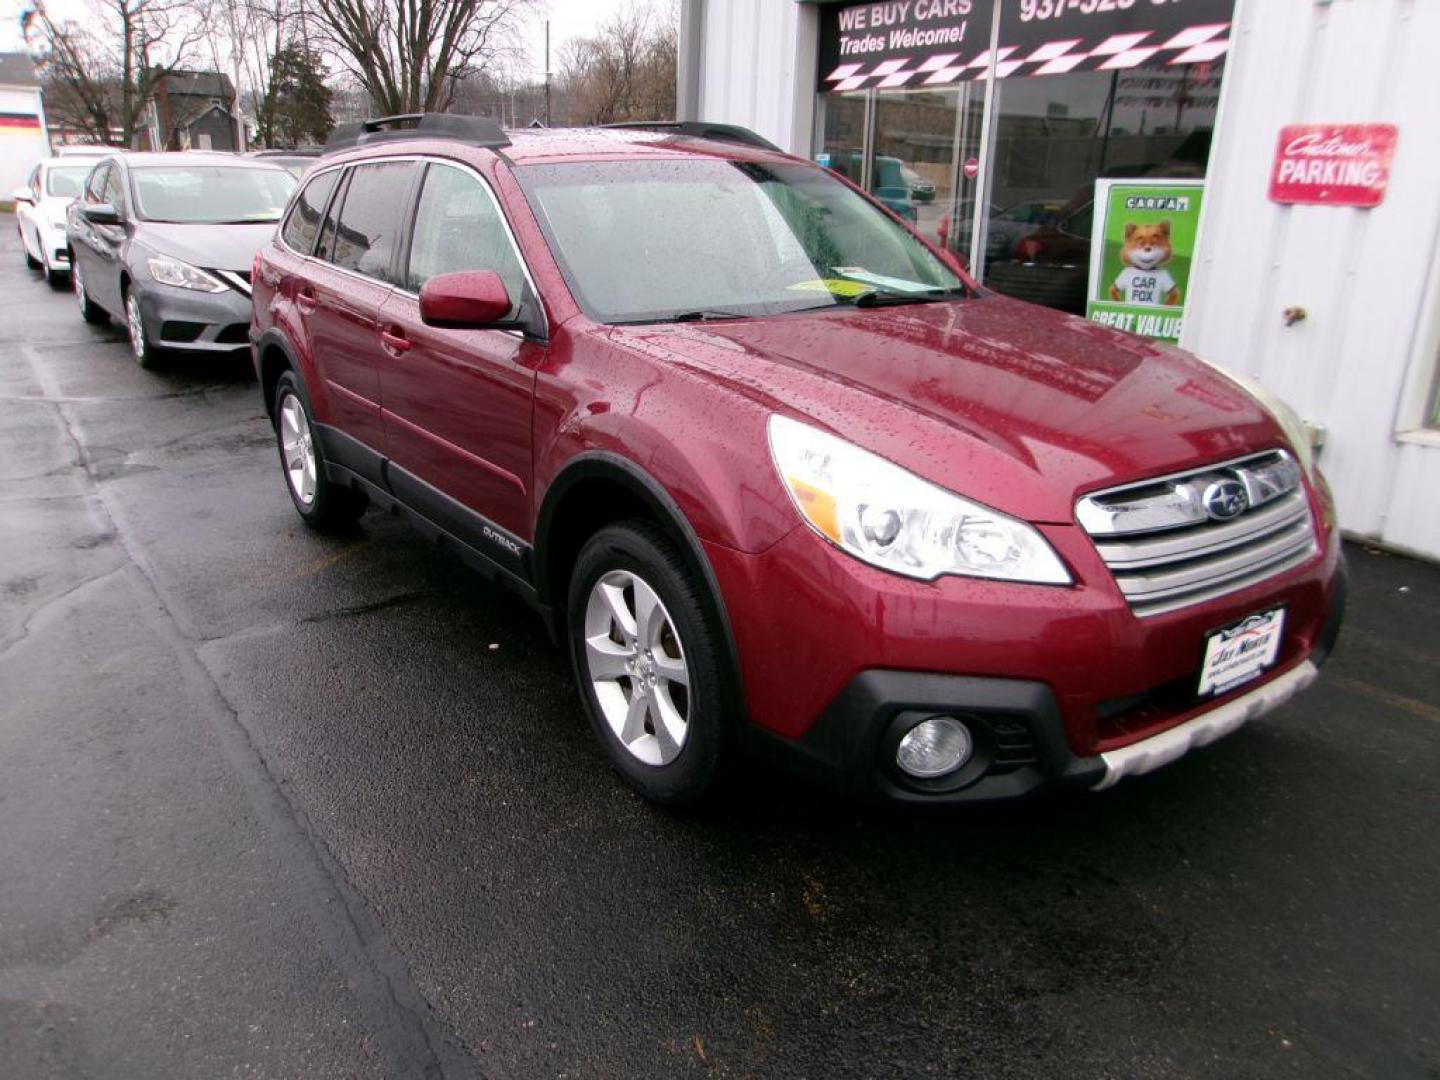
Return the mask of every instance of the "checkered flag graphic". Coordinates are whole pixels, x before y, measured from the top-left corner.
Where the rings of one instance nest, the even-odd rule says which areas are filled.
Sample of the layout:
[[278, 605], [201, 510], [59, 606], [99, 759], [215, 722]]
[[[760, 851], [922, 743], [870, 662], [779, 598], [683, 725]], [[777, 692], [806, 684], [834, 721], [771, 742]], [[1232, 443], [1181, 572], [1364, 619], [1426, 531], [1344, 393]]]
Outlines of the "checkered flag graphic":
[[993, 66], [994, 76], [1063, 74], [1078, 70], [1124, 70], [1154, 61], [1174, 65], [1214, 61], [1229, 51], [1228, 22], [1189, 27], [1162, 41], [1148, 31], [1112, 35], [1087, 49], [1084, 39], [1076, 38], [1046, 42], [1024, 56], [1016, 56], [1018, 48], [1010, 46], [984, 50], [967, 61], [961, 53], [937, 54], [918, 62], [913, 58], [893, 58], [880, 62], [867, 72], [864, 63], [843, 63], [825, 78], [831, 91], [842, 92], [864, 88], [931, 87], [984, 78]]

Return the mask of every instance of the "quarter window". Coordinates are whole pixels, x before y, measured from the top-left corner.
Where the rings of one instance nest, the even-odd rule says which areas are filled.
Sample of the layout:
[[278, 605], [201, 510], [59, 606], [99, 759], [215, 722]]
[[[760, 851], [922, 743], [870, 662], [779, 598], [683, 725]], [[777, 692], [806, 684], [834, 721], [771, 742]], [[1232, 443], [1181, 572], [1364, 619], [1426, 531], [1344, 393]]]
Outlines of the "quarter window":
[[106, 181], [112, 168], [107, 162], [96, 167], [90, 175], [85, 188], [85, 201], [90, 204], [103, 202], [103, 192]]
[[364, 164], [353, 167], [336, 223], [332, 260], [337, 266], [384, 281], [395, 283], [392, 264], [405, 199], [416, 165], [410, 161]]
[[331, 262], [334, 252], [336, 229], [336, 220], [348, 189], [350, 173], [347, 169], [338, 184], [338, 191], [332, 199], [322, 225], [318, 245], [315, 252], [316, 257]]
[[124, 211], [125, 201], [121, 184], [119, 170], [112, 165], [109, 169], [105, 179], [102, 194], [102, 201], [115, 207], [117, 211]]
[[294, 251], [307, 255], [312, 252], [326, 203], [339, 175], [339, 170], [333, 170], [317, 176], [304, 187], [287, 217], [282, 233], [282, 241]]
[[519, 303], [524, 286], [523, 271], [497, 206], [482, 181], [462, 169], [442, 164], [429, 165], [417, 208], [405, 287], [417, 292], [430, 277], [446, 273], [491, 269], [501, 276], [513, 305]]

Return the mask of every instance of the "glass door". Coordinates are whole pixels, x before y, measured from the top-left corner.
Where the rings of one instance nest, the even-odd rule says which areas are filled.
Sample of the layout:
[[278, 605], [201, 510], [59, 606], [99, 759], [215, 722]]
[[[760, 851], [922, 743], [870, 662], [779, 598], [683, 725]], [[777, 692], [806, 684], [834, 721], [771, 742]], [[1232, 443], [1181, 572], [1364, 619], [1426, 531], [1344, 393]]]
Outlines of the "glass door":
[[874, 108], [874, 153], [868, 187], [878, 200], [915, 226], [928, 238], [968, 260], [974, 213], [974, 194], [979, 171], [979, 142], [984, 94], [983, 83], [967, 82], [955, 87], [935, 90], [879, 91]]

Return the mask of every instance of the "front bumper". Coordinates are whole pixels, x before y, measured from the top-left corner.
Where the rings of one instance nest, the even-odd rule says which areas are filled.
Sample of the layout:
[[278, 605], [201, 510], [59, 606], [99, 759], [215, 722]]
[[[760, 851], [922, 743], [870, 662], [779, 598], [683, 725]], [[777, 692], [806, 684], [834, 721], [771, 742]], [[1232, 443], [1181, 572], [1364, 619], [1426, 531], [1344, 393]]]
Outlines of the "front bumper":
[[37, 236], [52, 270], [64, 272], [70, 269], [69, 249], [65, 229], [47, 224], [42, 224], [37, 231]]
[[[1043, 526], [1044, 533], [1076, 573], [1078, 585], [1065, 589], [951, 578], [929, 583], [898, 579], [856, 562], [801, 529], [757, 556], [706, 546], [735, 629], [753, 744], [838, 787], [905, 801], [956, 802], [1013, 797], [1044, 788], [1098, 788], [1149, 771], [1275, 707], [1311, 681], [1339, 635], [1346, 586], [1338, 533], [1325, 533], [1320, 554], [1305, 563], [1241, 591], [1165, 615], [1137, 619], [1079, 528]], [[1286, 632], [1273, 669], [1220, 697], [1200, 699], [1195, 693], [1207, 633], [1279, 604], [1287, 608]], [[923, 715], [958, 715], [972, 728], [977, 762], [940, 781], [917, 782], [894, 769], [892, 741]]]
[[140, 295], [140, 304], [153, 344], [164, 349], [206, 352], [225, 352], [248, 348], [251, 317], [251, 299], [232, 288], [220, 293], [206, 293], [150, 283]]

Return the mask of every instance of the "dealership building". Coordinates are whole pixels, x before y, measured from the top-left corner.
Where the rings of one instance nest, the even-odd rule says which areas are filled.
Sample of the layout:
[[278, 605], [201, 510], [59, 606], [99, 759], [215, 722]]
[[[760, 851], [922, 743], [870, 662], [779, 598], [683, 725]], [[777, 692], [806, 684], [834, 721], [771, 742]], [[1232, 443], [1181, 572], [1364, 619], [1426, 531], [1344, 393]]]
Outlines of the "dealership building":
[[8, 202], [13, 191], [24, 184], [36, 161], [49, 153], [49, 139], [45, 121], [41, 90], [31, 59], [26, 53], [0, 53], [0, 202]]
[[[1440, 559], [1440, 103], [1431, 47], [1440, 37], [1440, 4], [1432, 0], [883, 0], [683, 0], [679, 75], [681, 118], [740, 124], [851, 179], [967, 262], [975, 276], [998, 291], [1178, 343], [1226, 369], [1252, 377], [1290, 403], [1313, 428], [1346, 531], [1393, 548]], [[1130, 239], [1149, 230], [1164, 250], [1159, 268], [1132, 259]], [[1157, 296], [1122, 292], [1146, 272]], [[1122, 309], [1110, 300], [1139, 298], [1155, 307]]]

